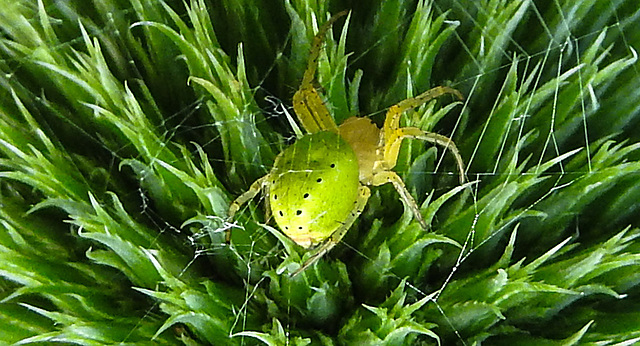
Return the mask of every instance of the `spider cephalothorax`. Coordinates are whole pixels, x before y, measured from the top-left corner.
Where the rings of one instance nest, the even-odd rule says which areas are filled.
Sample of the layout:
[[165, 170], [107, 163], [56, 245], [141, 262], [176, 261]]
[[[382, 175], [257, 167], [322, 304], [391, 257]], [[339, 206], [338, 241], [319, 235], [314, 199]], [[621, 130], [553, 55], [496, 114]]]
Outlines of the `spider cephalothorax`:
[[446, 94], [453, 94], [462, 100], [462, 95], [455, 89], [441, 86], [400, 102], [388, 109], [382, 130], [367, 118], [351, 117], [338, 127], [313, 85], [318, 58], [325, 33], [335, 21], [347, 12], [341, 12], [330, 18], [319, 30], [313, 41], [307, 67], [300, 87], [293, 97], [293, 108], [307, 134], [279, 154], [270, 172], [252, 184], [251, 188], [236, 199], [230, 206], [228, 217], [232, 218], [242, 205], [262, 191], [267, 195], [267, 208], [272, 212], [280, 230], [298, 244], [306, 248], [315, 247], [315, 252], [293, 275], [298, 274], [320, 258], [340, 241], [365, 207], [370, 195], [369, 186], [377, 186], [391, 182], [423, 228], [427, 228], [415, 201], [406, 188], [401, 178], [392, 170], [395, 166], [402, 140], [409, 138], [418, 139], [444, 146], [454, 155], [458, 165], [461, 183], [464, 183], [464, 165], [456, 147], [449, 138], [412, 127], [400, 127], [400, 118], [403, 112], [421, 105], [434, 98]]

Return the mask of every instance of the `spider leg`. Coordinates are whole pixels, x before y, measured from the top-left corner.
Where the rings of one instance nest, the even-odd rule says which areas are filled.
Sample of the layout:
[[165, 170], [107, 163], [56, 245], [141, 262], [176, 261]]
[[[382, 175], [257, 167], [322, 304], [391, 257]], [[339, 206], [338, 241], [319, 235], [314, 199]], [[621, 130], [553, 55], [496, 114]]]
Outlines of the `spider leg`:
[[393, 134], [389, 133], [400, 127], [399, 124], [402, 113], [419, 106], [433, 99], [446, 94], [451, 94], [462, 100], [464, 99], [462, 95], [458, 90], [445, 86], [439, 86], [426, 91], [415, 97], [404, 100], [389, 108], [389, 109], [386, 115], [384, 126], [385, 132], [385, 136]]
[[270, 196], [270, 184], [263, 184], [262, 189], [264, 197], [265, 196], [267, 196], [264, 200], [264, 206], [265, 212], [264, 217], [265, 223], [268, 223], [272, 215], [272, 212], [270, 203], [270, 199], [268, 196]]
[[410, 208], [412, 212], [419, 222], [422, 228], [426, 230], [428, 229], [428, 227], [422, 216], [419, 208], [413, 197], [410, 194], [401, 178], [395, 172], [391, 171], [384, 171], [374, 175], [372, 178], [372, 184], [377, 187], [386, 183], [392, 183], [394, 187], [402, 198]]
[[335, 231], [323, 242], [315, 249], [313, 255], [303, 263], [303, 265], [293, 273], [291, 275], [292, 278], [305, 270], [316, 262], [328, 252], [336, 245], [339, 243], [355, 221], [357, 219], [364, 209], [370, 196], [370, 190], [366, 186], [360, 185], [359, 190], [358, 197], [352, 210], [349, 215], [336, 231]]
[[337, 133], [337, 125], [329, 112], [319, 94], [314, 88], [313, 83], [317, 67], [317, 64], [322, 45], [323, 40], [326, 33], [334, 22], [339, 18], [347, 14], [347, 11], [343, 11], [336, 14], [320, 27], [318, 32], [313, 39], [306, 69], [300, 87], [293, 97], [293, 104], [294, 110], [303, 126], [308, 133], [312, 133], [329, 130]]
[[[465, 164], [456, 146], [452, 140], [447, 137], [434, 133], [422, 131], [423, 130], [413, 127], [403, 127], [405, 128], [400, 128], [395, 131], [395, 143], [389, 143], [389, 146], [394, 146], [399, 147], [403, 139], [408, 138], [421, 140], [439, 145], [450, 151], [456, 160], [459, 172], [459, 180], [461, 185], [465, 183], [466, 179], [465, 174]], [[397, 151], [393, 158], [397, 160]]]
[[[228, 220], [232, 220], [235, 215], [242, 205], [252, 199], [264, 188], [265, 188], [270, 177], [270, 173], [254, 181], [247, 191], [242, 194], [232, 202], [229, 208], [228, 213]], [[225, 240], [228, 244], [230, 242], [231, 232], [231, 228], [228, 228], [225, 233]]]
[[445, 94], [451, 94], [462, 100], [463, 98], [462, 94], [458, 91], [452, 88], [444, 86], [438, 86], [427, 91], [413, 98], [406, 99], [391, 107], [389, 109], [386, 115], [385, 122], [381, 133], [384, 146], [382, 154], [386, 169], [390, 169], [395, 167], [402, 140], [406, 138], [414, 138], [419, 139], [445, 147], [454, 155], [457, 163], [460, 175], [460, 182], [462, 185], [465, 181], [464, 171], [465, 173], [464, 163], [457, 148], [451, 139], [438, 134], [423, 131], [417, 128], [411, 127], [400, 128], [400, 119], [403, 113], [406, 111], [419, 106], [435, 98]]

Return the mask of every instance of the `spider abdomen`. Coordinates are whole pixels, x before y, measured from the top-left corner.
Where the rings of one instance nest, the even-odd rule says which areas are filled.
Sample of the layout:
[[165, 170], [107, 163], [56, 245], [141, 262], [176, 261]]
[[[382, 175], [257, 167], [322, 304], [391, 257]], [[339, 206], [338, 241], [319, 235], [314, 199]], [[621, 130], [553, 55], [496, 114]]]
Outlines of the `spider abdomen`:
[[303, 136], [279, 155], [270, 174], [270, 206], [277, 224], [284, 233], [302, 247], [310, 247], [328, 238], [344, 221], [352, 210], [357, 199], [359, 183], [359, 173], [357, 157], [352, 148], [336, 133], [325, 131]]

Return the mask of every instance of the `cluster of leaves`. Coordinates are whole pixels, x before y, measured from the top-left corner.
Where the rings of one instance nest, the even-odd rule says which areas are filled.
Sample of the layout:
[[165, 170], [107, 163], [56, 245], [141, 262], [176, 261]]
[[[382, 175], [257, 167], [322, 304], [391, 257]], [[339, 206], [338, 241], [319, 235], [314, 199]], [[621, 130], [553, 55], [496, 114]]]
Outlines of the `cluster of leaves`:
[[[262, 341], [270, 345], [349, 342], [361, 344], [470, 343], [631, 343], [640, 339], [638, 218], [640, 194], [640, 146], [635, 128], [640, 121], [640, 76], [634, 47], [640, 47], [640, 34], [632, 29], [640, 14], [633, 1], [560, 1], [548, 6], [525, 0], [509, 1], [327, 2], [192, 1], [111, 0], [77, 4], [48, 0], [0, 1], [0, 268], [0, 342], [7, 343], [51, 342], [97, 344], [153, 342], [157, 344]], [[415, 141], [404, 146], [396, 169], [420, 199], [424, 219], [433, 226], [431, 233], [422, 230], [389, 187], [376, 188], [365, 212], [344, 240], [354, 248], [341, 247], [297, 277], [288, 277], [306, 255], [265, 221], [259, 200], [242, 210], [236, 225], [224, 221], [229, 202], [269, 169], [291, 132], [286, 120], [265, 116], [266, 94], [289, 100], [305, 68], [310, 42], [318, 26], [333, 12], [352, 8], [345, 24], [329, 35], [318, 65], [318, 82], [338, 123], [350, 115], [367, 114], [380, 121], [378, 111], [437, 84], [450, 84], [469, 97], [463, 103], [433, 102], [406, 116], [408, 124], [452, 135], [468, 165], [470, 183], [457, 187], [455, 177], [434, 172], [456, 171], [453, 161]], [[231, 247], [224, 242], [224, 230], [234, 228]]]

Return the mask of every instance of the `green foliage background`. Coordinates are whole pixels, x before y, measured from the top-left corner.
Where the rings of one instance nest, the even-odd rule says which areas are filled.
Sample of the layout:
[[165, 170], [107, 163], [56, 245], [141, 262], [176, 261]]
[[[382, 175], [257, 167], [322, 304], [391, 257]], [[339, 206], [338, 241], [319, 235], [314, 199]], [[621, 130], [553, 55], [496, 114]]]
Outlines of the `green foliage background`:
[[[637, 128], [640, 120], [640, 73], [635, 48], [640, 47], [640, 11], [633, 0], [581, 1], [330, 1], [205, 1], [110, 0], [78, 2], [0, 0], [0, 335], [2, 343], [56, 342], [78, 344], [148, 343], [387, 344], [630, 344], [640, 339], [640, 231], [640, 159]], [[305, 68], [310, 41], [319, 23], [343, 8], [353, 11], [328, 34], [318, 70], [318, 83], [338, 123], [351, 115], [367, 115], [380, 122], [384, 108], [436, 85], [452, 85], [468, 97], [462, 104], [444, 97], [406, 116], [406, 123], [453, 137], [468, 165], [469, 185], [457, 187], [453, 159], [415, 141], [404, 146], [397, 169], [422, 204], [422, 213], [433, 229], [426, 233], [404, 209], [392, 187], [376, 188], [364, 214], [345, 238], [345, 243], [297, 278], [285, 274], [299, 265], [303, 252], [270, 226], [261, 225], [265, 215], [259, 199], [242, 210], [235, 226], [224, 221], [229, 202], [270, 169], [274, 157], [292, 138], [291, 126], [266, 100], [274, 96], [287, 106]], [[234, 227], [231, 247], [224, 243], [224, 228]]]

